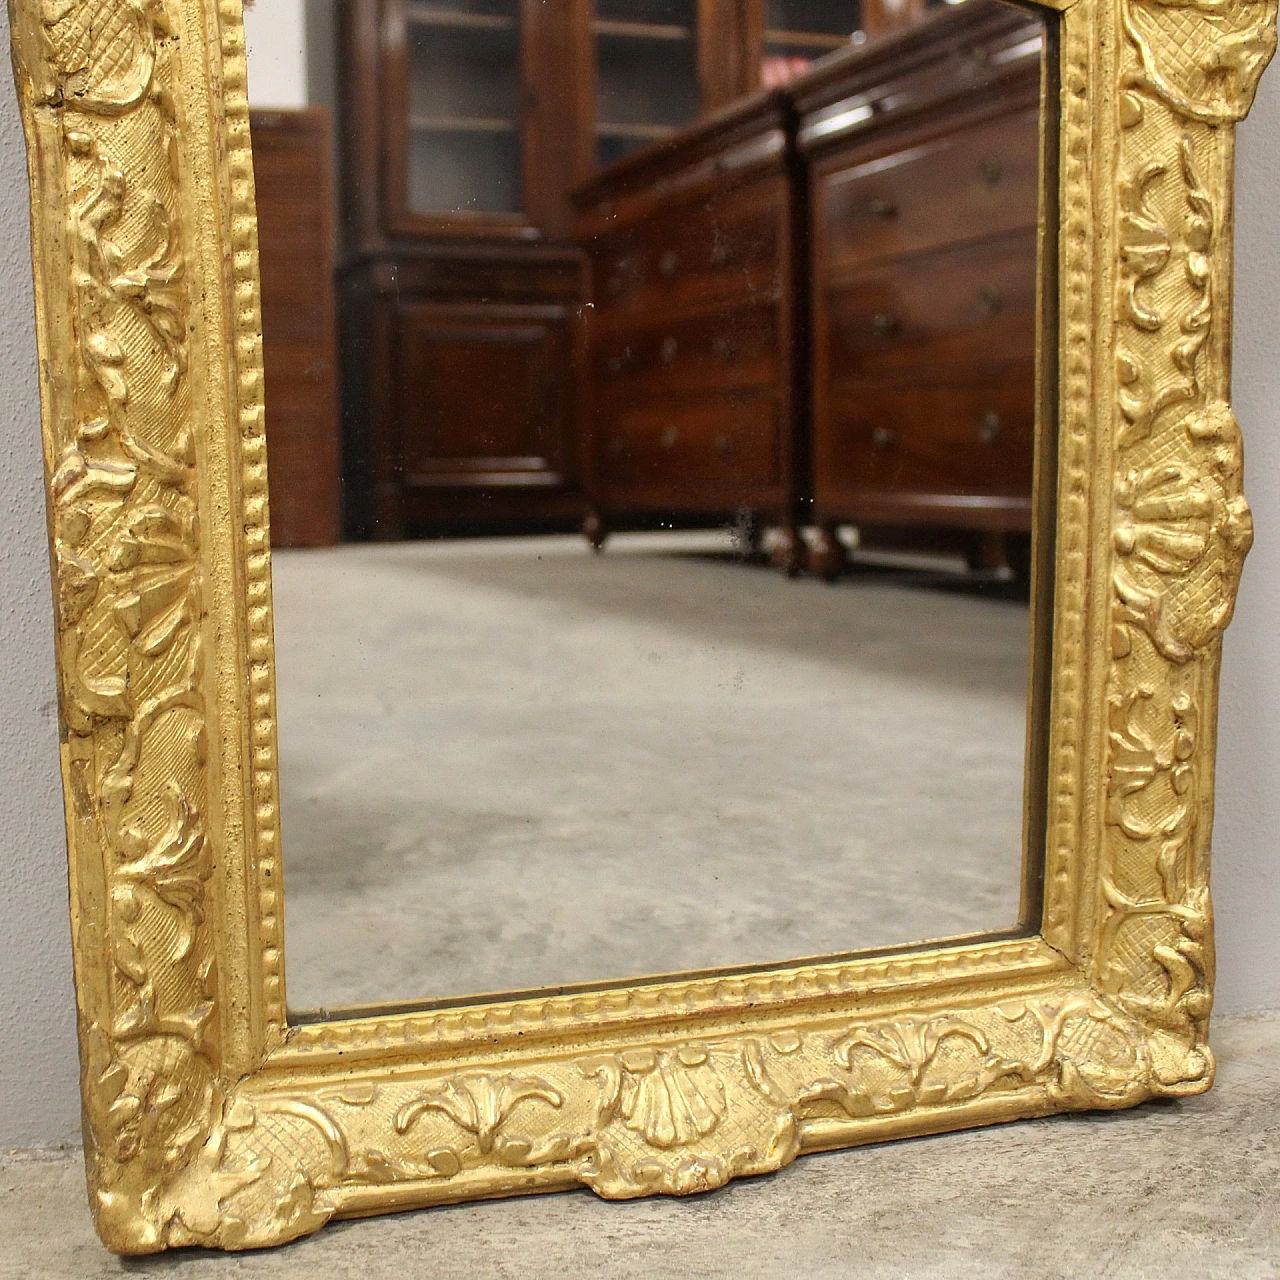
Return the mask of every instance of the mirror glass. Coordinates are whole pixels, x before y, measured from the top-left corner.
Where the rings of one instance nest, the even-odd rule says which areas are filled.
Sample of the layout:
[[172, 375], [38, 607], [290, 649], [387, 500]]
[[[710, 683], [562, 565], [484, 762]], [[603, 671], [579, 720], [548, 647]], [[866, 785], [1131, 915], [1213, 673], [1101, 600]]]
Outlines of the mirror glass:
[[1055, 469], [1054, 296], [1053, 28], [1050, 16], [988, 0], [943, 5], [870, 0], [597, 0], [594, 6], [497, 0], [315, 0], [297, 10], [249, 11], [250, 89], [261, 239], [289, 1005], [298, 1016], [786, 962], [1022, 928], [1037, 912]]

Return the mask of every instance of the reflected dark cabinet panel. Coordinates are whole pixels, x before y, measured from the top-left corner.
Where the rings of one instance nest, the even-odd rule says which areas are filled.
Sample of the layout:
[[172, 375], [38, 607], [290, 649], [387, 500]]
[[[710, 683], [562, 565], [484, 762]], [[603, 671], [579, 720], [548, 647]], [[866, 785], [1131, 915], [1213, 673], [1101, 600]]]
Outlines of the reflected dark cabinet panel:
[[800, 146], [806, 158], [812, 225], [813, 519], [820, 529], [819, 559], [833, 572], [842, 557], [834, 526], [967, 530], [971, 558], [1000, 560], [1009, 534], [1016, 554], [1031, 528], [1036, 406], [1037, 253], [1041, 155], [1040, 109], [1042, 23], [1009, 7], [973, 5], [907, 35], [838, 60], [796, 85]]
[[398, 460], [403, 485], [413, 489], [460, 485], [499, 486], [564, 483], [567, 440], [565, 371], [568, 343], [566, 310], [563, 306], [402, 303], [396, 306], [396, 340], [392, 389], [398, 409], [397, 435], [401, 443]]
[[334, 284], [331, 149], [330, 120], [322, 108], [295, 111], [255, 110], [251, 114], [261, 289], [266, 424], [271, 458], [269, 474], [271, 542], [274, 547], [328, 545], [338, 541], [340, 520], [340, 458], [337, 400], [336, 306]]
[[576, 487], [571, 345], [583, 290], [583, 258], [574, 250], [528, 245], [517, 253], [462, 244], [367, 259], [348, 269], [344, 282], [345, 459], [348, 482], [348, 534], [390, 540], [413, 532], [484, 531], [515, 522], [577, 521], [583, 508]]
[[804, 287], [791, 168], [793, 152], [788, 103], [781, 95], [765, 95], [723, 112], [672, 141], [616, 165], [576, 192], [579, 239], [591, 258], [594, 304], [583, 330], [583, 479], [593, 510], [592, 531], [597, 541], [615, 516], [750, 518], [792, 530], [796, 522], [803, 424], [797, 382], [803, 364], [797, 324]]

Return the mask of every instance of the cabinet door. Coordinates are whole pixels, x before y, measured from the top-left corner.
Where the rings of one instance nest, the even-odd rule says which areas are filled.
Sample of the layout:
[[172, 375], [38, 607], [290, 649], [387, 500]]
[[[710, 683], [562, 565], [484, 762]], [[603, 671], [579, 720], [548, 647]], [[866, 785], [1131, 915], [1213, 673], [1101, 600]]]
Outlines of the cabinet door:
[[524, 99], [521, 8], [519, 0], [387, 0], [382, 27], [384, 86], [385, 172], [390, 230], [404, 233], [473, 234], [477, 232], [532, 234], [524, 210]]
[[[758, 56], [757, 85], [766, 89], [783, 87], [822, 57], [864, 40], [868, 21], [875, 22], [872, 13], [886, 7], [885, 0], [765, 0], [754, 0], [752, 8], [759, 17], [750, 35]], [[914, 0], [901, 0], [897, 7], [904, 7]], [[890, 8], [897, 0], [889, 0]]]
[[398, 307], [393, 399], [398, 417], [396, 470], [401, 484], [409, 488], [556, 486], [566, 484], [567, 439], [568, 319], [564, 308], [553, 306], [503, 306], [408, 303]]
[[597, 163], [603, 167], [654, 141], [669, 137], [694, 120], [700, 109], [699, 56], [699, 0], [595, 0], [591, 28], [595, 53], [595, 134]]

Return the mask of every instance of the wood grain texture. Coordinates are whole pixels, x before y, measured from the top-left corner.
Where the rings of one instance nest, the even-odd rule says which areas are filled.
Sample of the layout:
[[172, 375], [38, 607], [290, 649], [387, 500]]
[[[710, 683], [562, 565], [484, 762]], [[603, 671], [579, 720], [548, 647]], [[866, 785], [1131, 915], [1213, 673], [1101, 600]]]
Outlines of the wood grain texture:
[[743, 512], [794, 531], [798, 515], [804, 430], [800, 384], [805, 349], [797, 335], [806, 288], [792, 164], [794, 133], [785, 96], [761, 95], [611, 167], [573, 193], [579, 212], [577, 235], [592, 260], [593, 305], [582, 331], [579, 385], [583, 484], [591, 507], [592, 541], [612, 518], [697, 516], [729, 520]]
[[261, 268], [264, 379], [268, 410], [272, 544], [276, 546], [324, 546], [338, 542], [340, 527], [340, 465], [331, 133], [326, 111], [316, 108], [296, 112], [260, 111], [251, 115]]

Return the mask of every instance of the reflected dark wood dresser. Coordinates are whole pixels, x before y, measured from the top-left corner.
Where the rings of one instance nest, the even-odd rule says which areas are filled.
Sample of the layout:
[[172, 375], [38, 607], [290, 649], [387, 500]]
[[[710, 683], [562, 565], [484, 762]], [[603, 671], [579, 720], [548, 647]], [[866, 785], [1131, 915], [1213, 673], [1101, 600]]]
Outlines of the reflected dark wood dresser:
[[615, 517], [742, 519], [781, 525], [794, 547], [800, 479], [802, 388], [797, 386], [805, 289], [797, 236], [790, 107], [784, 93], [760, 94], [612, 167], [574, 193], [578, 239], [590, 256], [593, 304], [584, 326], [581, 366], [582, 478], [591, 508], [586, 532], [599, 545]]
[[818, 531], [816, 566], [834, 574], [844, 558], [834, 528], [848, 521], [863, 530], [957, 530], [972, 563], [999, 563], [1007, 551], [1021, 551], [1031, 526], [1036, 407], [1037, 249], [1041, 153], [1040, 102], [1042, 24], [1013, 8], [976, 2], [936, 14], [909, 31], [832, 60], [793, 86], [799, 118], [798, 144], [807, 164], [812, 233], [812, 516]]

